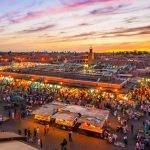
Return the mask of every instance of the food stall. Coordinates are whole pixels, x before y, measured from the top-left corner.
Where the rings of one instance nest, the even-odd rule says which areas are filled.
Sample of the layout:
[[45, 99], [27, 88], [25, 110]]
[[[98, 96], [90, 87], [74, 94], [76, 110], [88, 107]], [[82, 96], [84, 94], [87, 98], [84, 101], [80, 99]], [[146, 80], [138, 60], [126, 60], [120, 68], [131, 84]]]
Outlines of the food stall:
[[80, 118], [78, 118], [76, 125], [77, 127], [78, 125], [78, 132], [89, 135], [94, 136], [101, 136], [101, 135], [103, 132], [103, 127], [109, 116], [109, 111], [107, 110], [98, 109], [89, 107], [85, 107], [76, 105], [68, 105], [65, 107], [65, 111], [69, 111], [73, 113], [77, 113], [80, 114]]
[[50, 122], [51, 116], [53, 113], [52, 111], [46, 108], [41, 107], [41, 108], [33, 112], [34, 116], [34, 119], [38, 121], [45, 122]]
[[87, 107], [76, 105], [68, 105], [64, 108], [63, 109], [63, 110], [68, 111], [75, 113], [81, 114], [83, 116], [95, 117], [104, 118], [106, 120], [107, 120], [109, 115], [109, 111], [108, 110], [104, 110], [95, 108]]
[[57, 112], [57, 113], [53, 115], [53, 117], [55, 120], [55, 122], [56, 126], [60, 127], [64, 129], [72, 129], [75, 125], [77, 121], [78, 117], [78, 114], [65, 111], [61, 111], [63, 112]]
[[80, 131], [93, 136], [102, 134], [103, 130], [103, 127], [109, 115], [109, 111], [108, 110], [104, 110], [88, 107], [81, 106], [75, 105], [69, 105], [59, 102], [53, 102], [43, 106], [37, 110], [33, 112], [35, 120], [52, 123], [57, 127], [59, 127], [63, 129], [71, 129], [78, 132], [79, 131], [80, 133]]
[[100, 118], [90, 117], [86, 116], [82, 116], [78, 121], [78, 123], [80, 123], [79, 129], [81, 129], [88, 132], [85, 133], [93, 133], [91, 132], [101, 134], [103, 133], [103, 126], [105, 122], [106, 121]]
[[34, 119], [41, 122], [50, 122], [53, 115], [62, 109], [64, 106], [59, 104], [52, 103], [44, 105], [38, 109], [34, 111], [33, 110]]
[[105, 123], [106, 119], [105, 121], [105, 118], [94, 117], [86, 116], [81, 116], [78, 120], [79, 127], [78, 128], [79, 130], [78, 131], [85, 134], [94, 136], [98, 136], [98, 137], [102, 135], [103, 131], [103, 127]]

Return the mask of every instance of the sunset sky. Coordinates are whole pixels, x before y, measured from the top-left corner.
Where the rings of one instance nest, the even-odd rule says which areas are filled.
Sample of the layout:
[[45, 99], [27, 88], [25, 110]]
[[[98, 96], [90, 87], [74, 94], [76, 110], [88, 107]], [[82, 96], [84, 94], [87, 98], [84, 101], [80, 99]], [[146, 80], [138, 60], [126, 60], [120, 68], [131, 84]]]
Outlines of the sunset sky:
[[125, 50], [150, 50], [150, 0], [0, 0], [0, 50], [9, 51], [7, 50], [18, 51], [45, 50], [61, 50], [59, 51], [68, 50], [85, 51], [92, 45], [95, 51], [100, 52], [112, 51]]

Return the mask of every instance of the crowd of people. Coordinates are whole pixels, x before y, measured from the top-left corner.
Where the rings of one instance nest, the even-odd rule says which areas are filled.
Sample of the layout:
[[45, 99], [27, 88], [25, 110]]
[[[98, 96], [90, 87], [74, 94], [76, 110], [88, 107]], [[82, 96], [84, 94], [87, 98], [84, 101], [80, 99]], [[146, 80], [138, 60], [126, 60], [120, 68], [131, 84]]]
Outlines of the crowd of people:
[[[31, 81], [21, 80], [13, 80], [13, 81], [5, 83], [1, 81], [0, 85], [1, 98], [2, 102], [7, 104], [11, 104], [11, 108], [10, 108], [8, 113], [11, 118], [16, 118], [14, 117], [20, 118], [30, 114], [30, 106], [33, 110], [36, 106], [37, 107], [55, 100], [58, 101], [62, 101], [66, 103], [76, 104], [78, 105], [85, 106], [98, 107], [96, 108], [106, 109], [110, 110], [112, 116], [116, 119], [119, 124], [116, 129], [112, 132], [106, 129], [104, 133], [103, 138], [109, 141], [110, 143], [124, 147], [128, 145], [129, 141], [129, 136], [133, 134], [135, 141], [135, 150], [142, 150], [150, 143], [148, 137], [150, 133], [150, 121], [147, 119], [150, 115], [150, 88], [146, 86], [142, 86], [136, 89], [129, 93], [131, 100], [121, 101], [117, 100], [116, 94], [107, 92], [88, 89], [80, 89], [78, 88], [58, 86], [56, 85], [52, 87], [52, 85], [40, 83], [35, 83]], [[42, 140], [38, 138], [38, 130], [33, 130], [33, 137], [37, 137], [37, 141], [38, 145], [42, 146]], [[28, 140], [30, 140], [31, 134], [30, 128], [24, 131], [24, 133]], [[135, 124], [139, 119], [142, 124], [141, 128], [138, 131]], [[63, 148], [66, 147], [65, 140], [61, 144]], [[45, 129], [44, 133], [47, 134], [47, 129]], [[110, 124], [108, 119], [108, 125]], [[26, 107], [23, 109], [24, 105]]]
[[66, 103], [77, 104], [77, 105], [88, 106], [93, 106], [99, 108], [101, 104], [101, 102], [107, 100], [111, 100], [116, 97], [115, 94], [116, 93], [105, 92], [98, 90], [89, 89], [77, 88], [69, 87], [61, 85], [55, 85], [45, 84], [37, 82], [22, 80], [17, 79], [10, 82], [5, 82], [1, 81], [1, 83], [0, 90], [2, 94], [1, 96], [4, 102], [8, 103], [12, 103], [13, 99], [17, 96], [17, 98], [20, 97], [20, 99], [24, 99], [24, 102], [26, 102], [26, 105], [34, 107], [35, 106], [39, 106], [46, 103], [53, 101], [53, 100], [62, 101]]

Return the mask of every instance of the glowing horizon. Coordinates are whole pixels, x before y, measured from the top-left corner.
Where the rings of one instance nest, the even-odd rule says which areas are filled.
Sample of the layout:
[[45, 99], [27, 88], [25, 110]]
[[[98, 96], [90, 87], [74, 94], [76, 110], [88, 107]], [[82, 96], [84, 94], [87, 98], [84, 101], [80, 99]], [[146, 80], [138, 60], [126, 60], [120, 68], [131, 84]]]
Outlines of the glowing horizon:
[[85, 0], [54, 0], [50, 1], [46, 0], [6, 0], [4, 1], [0, 1], [0, 50], [8, 51], [9, 50], [19, 51], [46, 50], [61, 50], [59, 51], [67, 50], [86, 51], [92, 45], [95, 52], [127, 51], [134, 50], [143, 50], [150, 51], [150, 3], [146, 0]]

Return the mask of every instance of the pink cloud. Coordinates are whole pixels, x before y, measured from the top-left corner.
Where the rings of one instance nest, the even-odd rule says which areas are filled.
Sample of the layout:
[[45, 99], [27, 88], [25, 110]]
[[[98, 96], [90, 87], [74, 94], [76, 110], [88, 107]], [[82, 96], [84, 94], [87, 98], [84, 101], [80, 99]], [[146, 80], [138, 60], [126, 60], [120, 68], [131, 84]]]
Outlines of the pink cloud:
[[115, 1], [113, 0], [71, 0], [73, 1], [67, 0], [60, 0], [60, 2], [64, 5], [72, 6], [85, 5], [98, 2], [104, 2]]
[[24, 30], [19, 33], [31, 33], [43, 31], [48, 29], [52, 29], [57, 25], [53, 24], [47, 24], [49, 25], [45, 25], [37, 27], [32, 28], [25, 30]]
[[[39, 18], [50, 15], [59, 13], [63, 13], [74, 10], [75, 9], [88, 6], [94, 3], [102, 3], [102, 2], [104, 3], [111, 2], [109, 3], [114, 2], [112, 3], [123, 1], [125, 0], [71, 0], [73, 1], [67, 0], [60, 0], [60, 1], [63, 5], [64, 6], [59, 6], [54, 8], [50, 7], [40, 10], [34, 11], [29, 12], [24, 15], [17, 17], [14, 18], [12, 17], [8, 20], [12, 23], [19, 23], [29, 20], [39, 19]], [[129, 1], [131, 0], [126, 0]]]
[[51, 8], [47, 8], [42, 10], [37, 11], [33, 11], [26, 13], [26, 14], [19, 17], [13, 18], [14, 19], [10, 18], [9, 21], [12, 23], [19, 23], [30, 20], [38, 19], [42, 17], [47, 16], [51, 14], [55, 14], [60, 12], [64, 12], [65, 10], [66, 9], [61, 7], [59, 8], [53, 8], [55, 9]]
[[108, 4], [117, 3], [124, 2], [135, 1], [133, 0], [60, 0], [60, 4], [61, 3], [65, 6], [67, 6], [73, 8], [81, 7], [91, 5], [95, 3], [106, 3], [104, 4], [110, 3]]
[[4, 31], [4, 29], [0, 29], [0, 33]]

